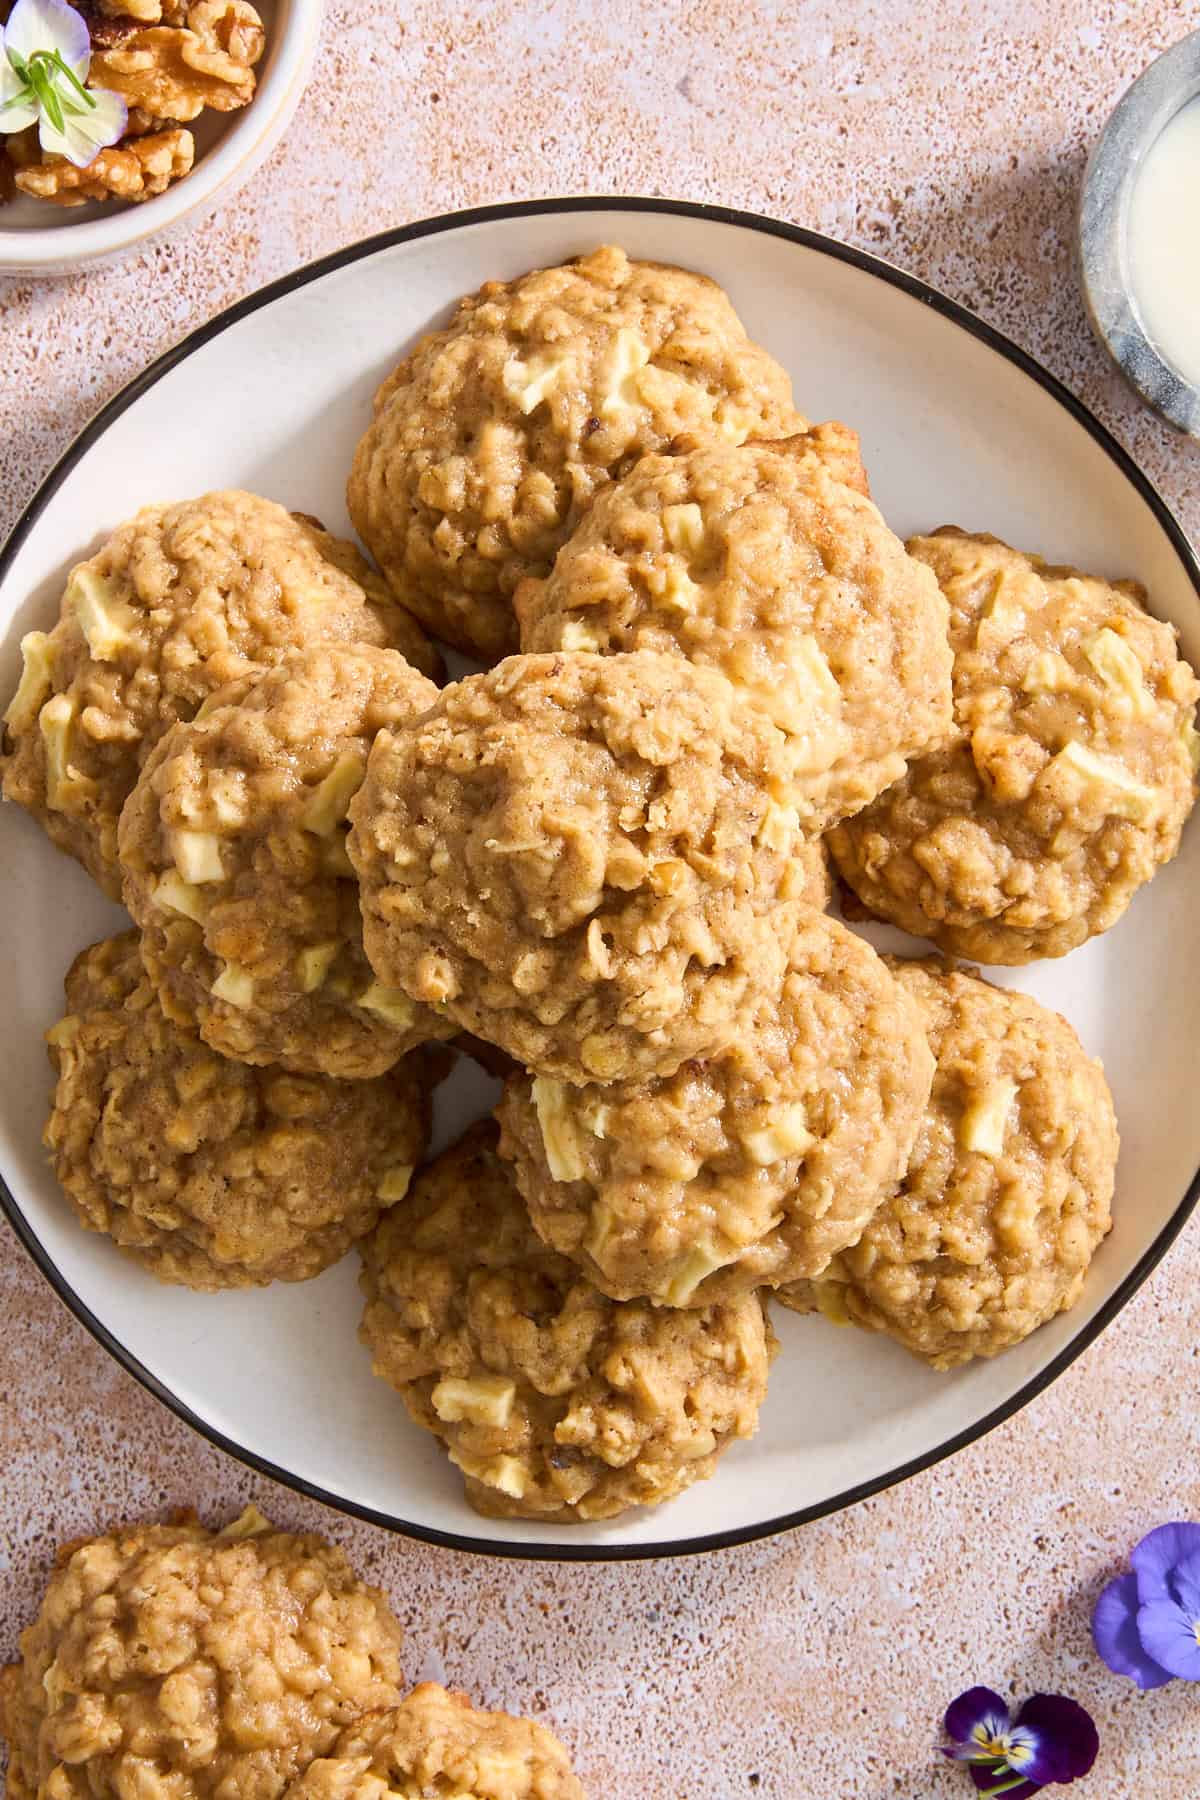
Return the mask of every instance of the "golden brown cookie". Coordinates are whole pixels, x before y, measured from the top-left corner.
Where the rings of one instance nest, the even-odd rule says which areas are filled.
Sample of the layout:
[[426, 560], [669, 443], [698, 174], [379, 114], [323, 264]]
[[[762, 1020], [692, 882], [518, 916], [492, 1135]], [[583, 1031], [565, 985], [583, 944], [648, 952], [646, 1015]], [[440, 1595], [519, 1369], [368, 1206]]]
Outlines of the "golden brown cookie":
[[78, 956], [65, 981], [68, 1013], [47, 1035], [58, 1083], [44, 1137], [57, 1176], [85, 1228], [107, 1233], [120, 1248], [161, 1279], [205, 1291], [311, 1278], [342, 1256], [403, 1193], [427, 1143], [429, 1074], [419, 1050], [374, 1081], [343, 1082], [254, 1067], [224, 1058], [164, 1015], [142, 970], [136, 931], [100, 942]]
[[515, 601], [525, 651], [659, 651], [717, 668], [785, 734], [795, 808], [806, 831], [814, 832], [867, 804], [903, 774], [906, 760], [945, 741], [952, 724], [947, 607], [928, 568], [907, 554], [872, 502], [830, 471], [817, 433], [772, 444], [701, 441], [679, 454], [649, 456], [601, 492], [543, 580], [524, 580]]
[[209, 1532], [187, 1514], [180, 1523], [131, 1525], [63, 1549], [35, 1619], [20, 1638], [20, 1660], [0, 1671], [0, 1733], [8, 1742], [8, 1800], [267, 1800], [275, 1800], [311, 1761], [329, 1752], [346, 1726], [400, 1700], [399, 1627], [382, 1592], [360, 1582], [341, 1551], [318, 1537], [276, 1531], [252, 1505], [223, 1531]]
[[360, 1335], [372, 1353], [374, 1371], [398, 1390], [413, 1419], [443, 1440], [465, 1480], [467, 1499], [482, 1514], [572, 1521], [609, 1518], [633, 1506], [658, 1504], [713, 1473], [719, 1455], [736, 1438], [754, 1434], [773, 1346], [759, 1298], [752, 1293], [704, 1310], [681, 1311], [607, 1299], [568, 1260], [540, 1243], [506, 1166], [496, 1154], [496, 1127], [483, 1122], [419, 1173], [406, 1200], [362, 1246], [366, 1306]]
[[465, 1695], [426, 1681], [413, 1690], [397, 1708], [371, 1715], [345, 1730], [330, 1755], [314, 1762], [286, 1794], [289, 1800], [456, 1800], [584, 1800], [584, 1789], [572, 1772], [566, 1751], [554, 1735], [538, 1721], [474, 1708]]
[[1024, 555], [991, 537], [946, 528], [909, 544], [910, 553], [933, 569], [951, 605], [956, 731], [950, 747], [914, 761], [902, 779], [868, 809], [834, 829], [828, 840], [839, 872], [871, 912], [954, 953], [995, 965], [1063, 955], [1118, 921], [1137, 888], [1174, 856], [1194, 798], [1198, 738], [1192, 721], [1200, 684], [1178, 653], [1174, 630], [1145, 613], [1134, 590]]
[[156, 745], [122, 814], [118, 837], [126, 904], [143, 931], [142, 956], [166, 1012], [229, 1057], [352, 1080], [380, 1075], [416, 1044], [451, 1033], [452, 1024], [376, 979], [364, 955], [357, 883], [345, 850], [346, 810], [379, 730], [401, 726], [429, 709], [439, 690], [395, 652], [364, 646], [319, 645], [293, 654], [271, 671], [249, 676], [219, 692], [194, 721], [178, 724]]
[[1100, 1063], [1089, 1058], [1067, 1021], [1026, 995], [994, 987], [970, 972], [888, 958], [897, 979], [921, 1010], [937, 1062], [932, 1095], [904, 1180], [894, 1197], [884, 1202], [856, 1245], [840, 1253], [822, 1279], [779, 1294], [783, 1302], [887, 1334], [942, 1370], [1007, 1349], [1077, 1300], [1094, 1252], [1110, 1227], [1118, 1138], [1112, 1100]]
[[780, 437], [805, 425], [792, 406], [789, 376], [746, 333], [723, 290], [708, 278], [676, 268], [630, 261], [622, 250], [607, 246], [566, 265], [532, 272], [509, 283], [491, 282], [462, 301], [449, 327], [424, 337], [378, 390], [374, 421], [358, 447], [347, 493], [352, 520], [397, 594], [437, 636], [490, 662], [518, 647], [511, 597], [521, 576], [544, 574], [600, 487], [681, 433], [702, 432], [739, 443], [749, 436]]
[[689, 1057], [713, 1053], [729, 1042], [746, 1002], [778, 980], [781, 953], [768, 916], [777, 902], [811, 881], [812, 868], [797, 852], [796, 818], [786, 805], [781, 734], [716, 671], [693, 667], [680, 658], [643, 652], [609, 657], [575, 654], [519, 656], [443, 690], [437, 706], [417, 724], [377, 737], [364, 783], [351, 803], [350, 857], [360, 875], [366, 952], [380, 980], [447, 1014], [537, 1072], [579, 1081], [670, 1072]]
[[122, 897], [115, 844], [119, 814], [151, 749], [176, 720], [192, 718], [210, 695], [230, 681], [276, 663], [291, 650], [316, 642], [391, 644], [434, 673], [437, 655], [400, 607], [368, 604], [380, 585], [354, 548], [328, 536], [314, 522], [249, 493], [231, 490], [170, 506], [151, 506], [117, 529], [98, 552], [71, 572], [54, 630], [28, 633], [22, 641], [24, 675], [4, 717], [3, 793], [34, 815], [57, 845], [78, 859], [114, 900]]
[[787, 956], [784, 980], [750, 1012], [733, 1044], [719, 1058], [687, 1062], [671, 1076], [649, 1082], [577, 1085], [522, 1074], [510, 1079], [499, 1111], [502, 1144], [540, 1236], [579, 1265], [587, 1279], [618, 1299], [647, 1294], [662, 1305], [703, 1306], [758, 1287], [821, 1272], [835, 1253], [851, 1244], [904, 1171], [928, 1098], [934, 1068], [919, 1012], [869, 945], [832, 919], [794, 905], [780, 910], [774, 925]]

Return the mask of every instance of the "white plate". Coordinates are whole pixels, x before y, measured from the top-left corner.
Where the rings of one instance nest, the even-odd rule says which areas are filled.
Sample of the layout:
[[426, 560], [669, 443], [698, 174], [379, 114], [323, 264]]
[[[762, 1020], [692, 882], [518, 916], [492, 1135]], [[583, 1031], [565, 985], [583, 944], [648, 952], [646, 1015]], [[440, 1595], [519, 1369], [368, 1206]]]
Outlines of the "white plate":
[[[775, 1311], [784, 1343], [756, 1439], [727, 1453], [716, 1475], [666, 1507], [595, 1528], [482, 1521], [464, 1505], [457, 1474], [371, 1369], [357, 1338], [356, 1257], [309, 1284], [214, 1297], [159, 1286], [99, 1237], [82, 1233], [48, 1173], [38, 1140], [49, 1088], [41, 1033], [60, 1015], [62, 975], [75, 952], [122, 919], [14, 807], [0, 822], [0, 863], [6, 871], [0, 949], [10, 979], [0, 1094], [0, 1155], [13, 1225], [65, 1302], [125, 1366], [203, 1434], [269, 1475], [345, 1510], [434, 1541], [523, 1556], [618, 1557], [696, 1550], [759, 1536], [846, 1505], [976, 1438], [1052, 1380], [1127, 1300], [1182, 1225], [1196, 1198], [1200, 1113], [1194, 1098], [1193, 1022], [1200, 1012], [1200, 831], [1113, 931], [1063, 961], [1016, 972], [1017, 984], [1063, 1011], [1109, 1070], [1124, 1138], [1112, 1233], [1098, 1254], [1080, 1305], [1003, 1358], [941, 1376], [884, 1340]], [[812, 418], [841, 417], [859, 428], [876, 498], [901, 534], [953, 520], [1113, 577], [1137, 574], [1200, 664], [1200, 571], [1160, 498], [1092, 418], [1022, 353], [941, 296], [857, 251], [767, 220], [656, 201], [564, 201], [494, 209], [414, 226], [341, 253], [232, 308], [163, 359], [100, 414], [44, 485], [0, 561], [1, 689], [16, 681], [20, 632], [51, 623], [67, 567], [138, 506], [236, 483], [348, 529], [342, 485], [376, 385], [408, 344], [476, 286], [616, 240], [632, 253], [706, 271], [726, 286], [751, 332], [791, 367], [799, 403]], [[488, 1103], [485, 1078], [460, 1076], [443, 1112], [464, 1123]]]

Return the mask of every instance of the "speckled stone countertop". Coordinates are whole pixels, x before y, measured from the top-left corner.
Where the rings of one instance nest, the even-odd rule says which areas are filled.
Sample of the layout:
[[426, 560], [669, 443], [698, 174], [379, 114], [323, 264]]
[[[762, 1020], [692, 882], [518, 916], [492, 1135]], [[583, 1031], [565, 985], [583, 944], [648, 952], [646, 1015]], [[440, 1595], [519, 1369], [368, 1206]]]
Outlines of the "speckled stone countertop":
[[[853, 1511], [778, 1540], [693, 1561], [611, 1567], [522, 1566], [427, 1549], [345, 1521], [248, 1474], [175, 1423], [71, 1321], [0, 1226], [0, 1659], [11, 1653], [57, 1542], [113, 1520], [188, 1502], [218, 1520], [252, 1497], [278, 1521], [331, 1532], [392, 1596], [407, 1630], [409, 1673], [445, 1673], [485, 1701], [552, 1716], [598, 1800], [883, 1800], [883, 1796], [967, 1796], [966, 1775], [936, 1763], [932, 1748], [947, 1700], [977, 1680], [1019, 1697], [1042, 1687], [1074, 1694], [1097, 1714], [1102, 1756], [1081, 1795], [1200, 1796], [1200, 1695], [1183, 1683], [1144, 1697], [1098, 1665], [1087, 1632], [1091, 1600], [1140, 1533], [1168, 1517], [1200, 1516], [1200, 1291], [1195, 1223], [1119, 1320], [1046, 1395], [974, 1448]], [[264, 282], [368, 232], [458, 207], [551, 193], [659, 193], [762, 210], [856, 242], [927, 278], [1013, 336], [1081, 396], [1147, 469], [1193, 534], [1200, 535], [1200, 450], [1177, 439], [1126, 393], [1089, 334], [1071, 266], [1072, 216], [1086, 152], [1119, 94], [1154, 54], [1200, 23], [1195, 0], [836, 0], [640, 0], [338, 1], [330, 5], [313, 86], [282, 146], [250, 190], [187, 238], [82, 279], [0, 285], [0, 534], [88, 414], [181, 334]]]

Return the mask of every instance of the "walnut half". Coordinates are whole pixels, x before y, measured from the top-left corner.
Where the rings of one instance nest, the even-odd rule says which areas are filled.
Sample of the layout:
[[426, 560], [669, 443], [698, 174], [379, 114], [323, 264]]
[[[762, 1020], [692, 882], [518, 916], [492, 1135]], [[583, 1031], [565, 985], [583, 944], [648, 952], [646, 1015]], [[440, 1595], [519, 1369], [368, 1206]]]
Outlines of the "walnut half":
[[131, 19], [143, 24], [163, 23], [181, 26], [185, 21], [187, 7], [186, 0], [92, 0], [95, 10], [107, 18], [119, 21]]
[[99, 49], [92, 58], [90, 84], [120, 93], [132, 110], [159, 120], [190, 122], [206, 107], [223, 112], [243, 107], [252, 99], [256, 83], [254, 67], [264, 51], [265, 35], [259, 15], [246, 0], [198, 0], [187, 9], [187, 27], [155, 26], [134, 33], [119, 44]]
[[131, 140], [118, 147], [101, 150], [90, 165], [79, 169], [64, 159], [52, 158], [17, 171], [15, 181], [19, 191], [61, 206], [71, 207], [109, 199], [139, 202], [164, 192], [171, 184], [189, 173], [194, 162], [194, 141], [189, 130], [174, 129]]

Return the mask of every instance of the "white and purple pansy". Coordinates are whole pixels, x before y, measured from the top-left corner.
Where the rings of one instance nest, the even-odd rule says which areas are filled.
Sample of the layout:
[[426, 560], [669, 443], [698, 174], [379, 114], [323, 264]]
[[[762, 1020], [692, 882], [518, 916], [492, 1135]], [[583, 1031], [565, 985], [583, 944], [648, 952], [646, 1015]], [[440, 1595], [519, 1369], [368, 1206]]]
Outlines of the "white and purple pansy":
[[1160, 1686], [1175, 1678], [1200, 1681], [1200, 1525], [1175, 1521], [1154, 1529], [1131, 1552], [1132, 1571], [1110, 1582], [1099, 1596], [1092, 1619], [1093, 1638], [1099, 1655], [1114, 1672], [1130, 1677], [1143, 1690]]
[[78, 167], [88, 167], [103, 148], [117, 142], [126, 129], [128, 113], [124, 100], [115, 93], [85, 86], [91, 59], [90, 35], [84, 18], [64, 0], [17, 0], [5, 25], [0, 28], [0, 133], [12, 134], [36, 125], [43, 152], [64, 157]]
[[1013, 1715], [1000, 1695], [980, 1685], [966, 1691], [953, 1702], [945, 1714], [944, 1727], [949, 1741], [942, 1754], [966, 1764], [976, 1788], [984, 1795], [1004, 1795], [1020, 1800], [1050, 1785], [1068, 1784], [1090, 1772], [1098, 1751], [1098, 1734], [1089, 1713], [1075, 1701], [1061, 1695], [1035, 1694]]

